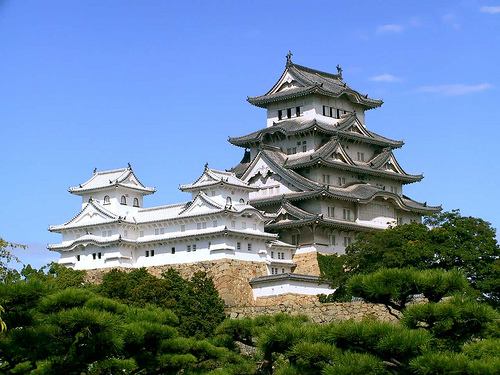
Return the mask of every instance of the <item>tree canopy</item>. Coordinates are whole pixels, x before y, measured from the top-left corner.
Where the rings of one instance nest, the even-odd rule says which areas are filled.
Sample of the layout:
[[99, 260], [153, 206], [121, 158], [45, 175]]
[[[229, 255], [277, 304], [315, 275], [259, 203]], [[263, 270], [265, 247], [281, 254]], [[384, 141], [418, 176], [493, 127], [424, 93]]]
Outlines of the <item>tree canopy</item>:
[[401, 268], [457, 270], [462, 272], [474, 288], [480, 292], [485, 300], [494, 305], [500, 304], [500, 247], [495, 236], [495, 230], [489, 223], [477, 218], [461, 216], [458, 210], [438, 214], [425, 219], [425, 224], [415, 223], [397, 226], [381, 231], [373, 231], [359, 234], [355, 242], [346, 249], [346, 254], [329, 256], [317, 255], [322, 274], [337, 290], [333, 298], [337, 300], [344, 298], [350, 299], [345, 288], [348, 279], [356, 274], [368, 274], [383, 268]]

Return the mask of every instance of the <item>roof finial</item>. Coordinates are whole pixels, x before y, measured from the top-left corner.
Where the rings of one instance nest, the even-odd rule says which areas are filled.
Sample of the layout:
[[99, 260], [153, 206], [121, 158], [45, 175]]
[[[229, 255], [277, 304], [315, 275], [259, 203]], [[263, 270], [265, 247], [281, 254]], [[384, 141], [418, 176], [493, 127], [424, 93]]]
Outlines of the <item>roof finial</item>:
[[337, 69], [338, 73], [338, 77], [341, 81], [343, 79], [342, 76], [342, 69], [338, 63], [336, 67]]
[[206, 162], [204, 167], [206, 168], [204, 169], [208, 169], [209, 165], [208, 162]]
[[289, 53], [286, 55], [287, 61], [286, 66], [288, 66], [292, 64], [291, 58], [293, 55], [289, 49]]
[[130, 162], [128, 164], [128, 168], [131, 169], [132, 169]]
[[94, 174], [97, 173], [97, 168], [94, 168], [93, 174], [94, 172]]

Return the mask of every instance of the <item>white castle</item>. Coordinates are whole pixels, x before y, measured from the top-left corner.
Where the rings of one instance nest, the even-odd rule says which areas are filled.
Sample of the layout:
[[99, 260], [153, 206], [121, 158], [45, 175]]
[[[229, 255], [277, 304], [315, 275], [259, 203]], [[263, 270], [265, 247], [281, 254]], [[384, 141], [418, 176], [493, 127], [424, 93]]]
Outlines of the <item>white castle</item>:
[[330, 74], [293, 64], [289, 53], [285, 70], [281, 77], [267, 94], [247, 99], [251, 104], [267, 109], [267, 127], [248, 135], [229, 139], [230, 143], [245, 148], [245, 154], [240, 164], [228, 171], [218, 171], [205, 166], [204, 172], [194, 183], [180, 186], [181, 190], [191, 194], [190, 202], [144, 209], [144, 197], [156, 191], [141, 183], [130, 166], [110, 171], [95, 171], [89, 180], [76, 187], [70, 188], [69, 192], [82, 197], [82, 210], [65, 224], [48, 227], [50, 231], [62, 234], [62, 242], [47, 247], [62, 254], [59, 263], [77, 269], [93, 269], [115, 267], [149, 267], [186, 264], [218, 260], [236, 260], [261, 269], [250, 282], [254, 298], [285, 293], [314, 294], [331, 292], [326, 285], [318, 285], [317, 253], [343, 253], [359, 232], [420, 220], [423, 214], [438, 212], [441, 208], [414, 201], [402, 194], [403, 185], [421, 180], [424, 176], [406, 174], [392, 152], [404, 143], [386, 138], [365, 129], [365, 110], [381, 106], [382, 102], [357, 93], [343, 82], [342, 71], [338, 66], [338, 74]]

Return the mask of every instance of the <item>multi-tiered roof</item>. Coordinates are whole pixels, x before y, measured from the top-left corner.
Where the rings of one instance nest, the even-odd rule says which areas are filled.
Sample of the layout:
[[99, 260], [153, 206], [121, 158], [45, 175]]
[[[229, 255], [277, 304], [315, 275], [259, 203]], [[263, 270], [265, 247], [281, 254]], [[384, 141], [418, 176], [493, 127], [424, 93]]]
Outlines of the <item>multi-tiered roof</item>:
[[[311, 209], [312, 205], [307, 203], [316, 200], [326, 201], [330, 205], [341, 206], [348, 202], [358, 213], [374, 202], [390, 202], [393, 211], [409, 213], [407, 221], [414, 221], [416, 216], [437, 212], [442, 208], [429, 206], [425, 203], [417, 202], [402, 194], [402, 185], [419, 181], [423, 178], [422, 174], [406, 173], [396, 159], [393, 150], [401, 148], [405, 142], [384, 137], [367, 129], [364, 124], [364, 111], [382, 106], [382, 100], [372, 99], [352, 89], [343, 81], [342, 70], [338, 67], [338, 74], [331, 74], [294, 64], [289, 53], [285, 70], [276, 84], [264, 95], [247, 98], [250, 103], [268, 110], [268, 126], [247, 135], [229, 138], [229, 143], [246, 149], [244, 158], [232, 171], [243, 180], [262, 187], [270, 176], [280, 183], [280, 189], [273, 189], [269, 195], [250, 194], [251, 204], [278, 214], [277, 219], [269, 222], [266, 228], [272, 231], [287, 228], [299, 228], [312, 223], [355, 232], [387, 226], [387, 220], [382, 224], [361, 219], [356, 213], [348, 218], [325, 214], [323, 208]], [[329, 173], [328, 180], [319, 181], [320, 173]], [[336, 106], [342, 110], [334, 109], [333, 116], [329, 106]], [[349, 152], [349, 144], [359, 152]], [[307, 147], [300, 149], [305, 142], [300, 140], [307, 140]], [[295, 140], [299, 146], [290, 148]], [[318, 171], [315, 176], [309, 171]], [[365, 154], [371, 156], [364, 161]], [[397, 221], [398, 217], [387, 218]]]

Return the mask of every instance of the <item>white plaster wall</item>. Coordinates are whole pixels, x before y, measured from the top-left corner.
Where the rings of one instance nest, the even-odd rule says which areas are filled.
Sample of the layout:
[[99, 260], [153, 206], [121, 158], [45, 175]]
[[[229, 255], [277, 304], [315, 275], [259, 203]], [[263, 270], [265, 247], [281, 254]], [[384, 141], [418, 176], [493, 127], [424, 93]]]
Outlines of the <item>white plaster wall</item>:
[[326, 294], [330, 294], [334, 291], [325, 284], [317, 284], [313, 282], [298, 281], [292, 280], [279, 280], [267, 283], [256, 286], [253, 287], [254, 299], [261, 297], [284, 294], [285, 293], [292, 293], [309, 295]]

